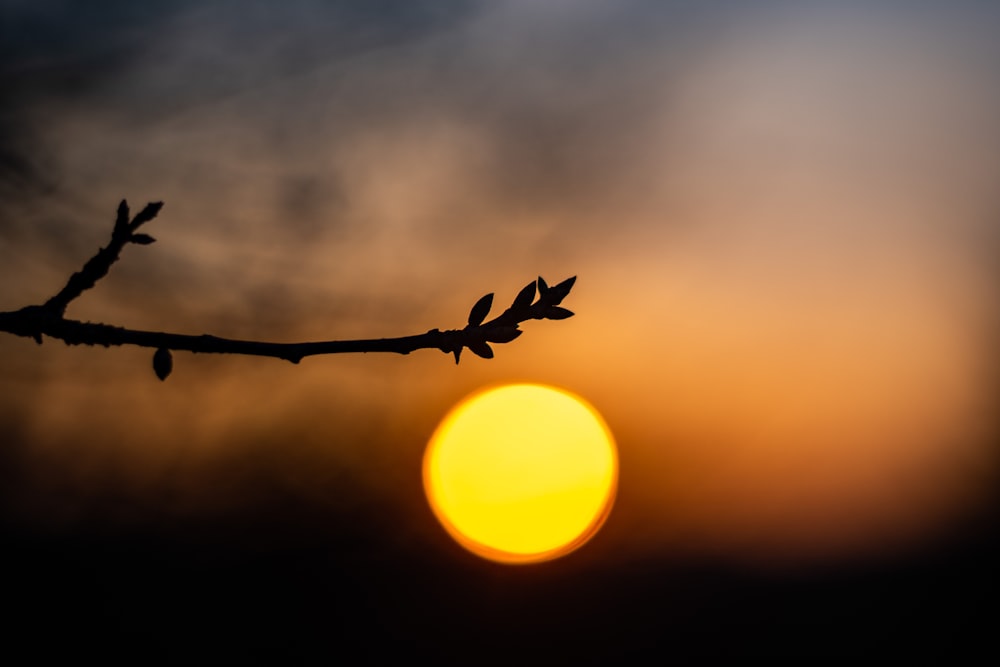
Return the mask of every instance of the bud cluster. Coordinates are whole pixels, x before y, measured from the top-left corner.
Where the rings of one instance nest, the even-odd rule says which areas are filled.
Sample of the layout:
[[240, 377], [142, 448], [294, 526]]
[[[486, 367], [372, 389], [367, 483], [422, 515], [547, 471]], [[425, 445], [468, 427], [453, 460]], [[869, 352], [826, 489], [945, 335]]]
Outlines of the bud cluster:
[[551, 287], [539, 276], [537, 281], [533, 281], [520, 290], [509, 307], [495, 319], [483, 323], [493, 304], [494, 294], [490, 293], [479, 299], [470, 310], [467, 326], [450, 337], [450, 344], [440, 349], [453, 353], [458, 364], [462, 350], [466, 347], [476, 355], [486, 359], [493, 358], [494, 352], [489, 343], [504, 344], [516, 339], [523, 332], [518, 328], [521, 322], [532, 319], [562, 320], [573, 316], [573, 312], [559, 305], [569, 293], [576, 281], [575, 275]]

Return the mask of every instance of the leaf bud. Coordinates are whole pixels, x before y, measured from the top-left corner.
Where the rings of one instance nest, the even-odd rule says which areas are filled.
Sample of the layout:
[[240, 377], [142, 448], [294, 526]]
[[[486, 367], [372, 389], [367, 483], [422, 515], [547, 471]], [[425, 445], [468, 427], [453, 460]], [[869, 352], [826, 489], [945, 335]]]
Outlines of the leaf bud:
[[154, 354], [153, 359], [153, 369], [158, 378], [163, 381], [169, 376], [172, 370], [172, 355], [169, 349], [165, 348], [158, 348]]

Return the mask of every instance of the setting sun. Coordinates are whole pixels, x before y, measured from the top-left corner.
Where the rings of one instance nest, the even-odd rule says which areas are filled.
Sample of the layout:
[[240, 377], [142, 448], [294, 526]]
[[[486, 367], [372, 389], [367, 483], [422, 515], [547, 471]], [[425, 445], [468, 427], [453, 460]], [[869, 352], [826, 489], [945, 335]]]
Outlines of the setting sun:
[[477, 555], [500, 562], [519, 563], [543, 561], [565, 555], [587, 541], [603, 523], [613, 502], [618, 474], [617, 452], [609, 429], [594, 408], [575, 395], [551, 387], [529, 384], [508, 385], [476, 393], [462, 401], [444, 418], [431, 439], [424, 458], [424, 484], [432, 509], [445, 528], [459, 543]]

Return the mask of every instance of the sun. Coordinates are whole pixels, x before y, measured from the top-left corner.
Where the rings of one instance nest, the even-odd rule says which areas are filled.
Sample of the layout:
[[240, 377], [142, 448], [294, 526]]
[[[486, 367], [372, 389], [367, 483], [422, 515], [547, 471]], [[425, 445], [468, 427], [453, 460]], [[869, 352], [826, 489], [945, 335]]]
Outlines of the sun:
[[539, 562], [565, 555], [588, 541], [605, 521], [614, 499], [618, 474], [618, 459], [613, 437], [601, 416], [590, 404], [570, 392], [539, 384], [512, 384], [485, 390], [467, 397], [449, 412], [433, 434], [424, 456], [423, 483], [432, 509], [449, 534], [468, 550], [484, 558], [505, 563]]

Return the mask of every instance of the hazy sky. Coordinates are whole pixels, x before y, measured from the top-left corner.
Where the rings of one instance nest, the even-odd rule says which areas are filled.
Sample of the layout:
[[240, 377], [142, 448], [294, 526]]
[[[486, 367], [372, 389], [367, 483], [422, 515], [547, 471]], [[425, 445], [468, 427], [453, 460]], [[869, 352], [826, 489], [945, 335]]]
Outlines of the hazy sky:
[[995, 478], [997, 177], [1000, 172], [1000, 15], [987, 3], [761, 2], [757, 3], [577, 2], [141, 2], [85, 3], [1, 2], [0, 43], [0, 310], [41, 302], [107, 238], [118, 200], [167, 202], [150, 231], [160, 243], [130, 248], [106, 280], [72, 306], [68, 316], [126, 326], [281, 341], [402, 335], [463, 325], [469, 305], [491, 290], [502, 305], [535, 276], [580, 278], [566, 305], [578, 313], [571, 321], [526, 323], [524, 336], [486, 361], [470, 357], [458, 367], [443, 354], [310, 358], [298, 367], [272, 360], [175, 355], [175, 373], [162, 385], [152, 374], [148, 350], [67, 348], [58, 342], [0, 338], [0, 411], [19, 473], [8, 492], [25, 515], [59, 523], [110, 511], [107, 497], [126, 498], [134, 512], [208, 513], [243, 501], [265, 482], [332, 506], [351, 506], [338, 481], [347, 477], [414, 516], [413, 532], [434, 534], [420, 490], [420, 455], [435, 424], [461, 396], [485, 384], [526, 379], [566, 387], [600, 408], [618, 439], [622, 465], [619, 503], [604, 530], [613, 553], [723, 553], [738, 558], [852, 554], [932, 535], [975, 506]]

